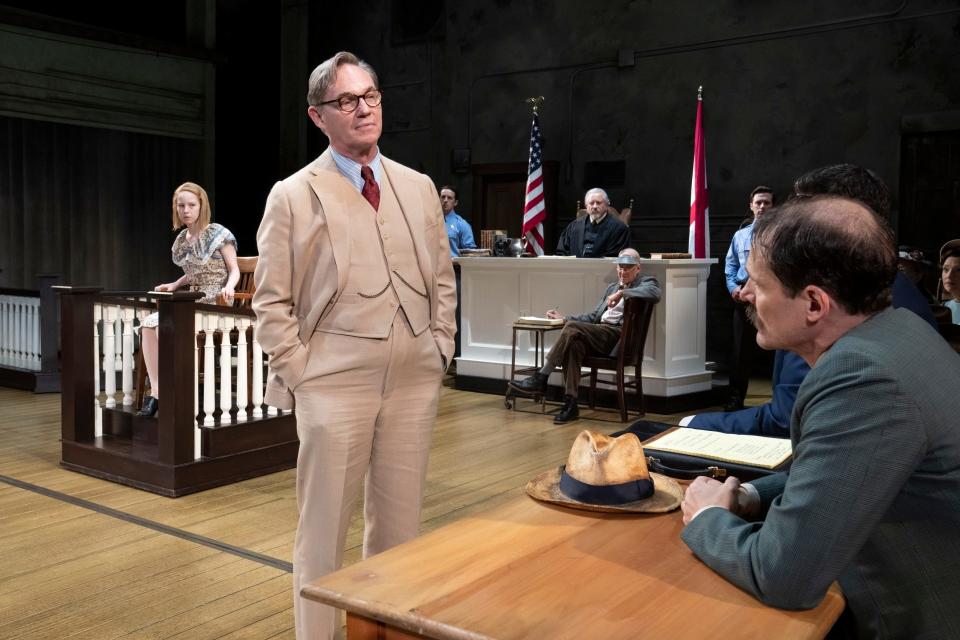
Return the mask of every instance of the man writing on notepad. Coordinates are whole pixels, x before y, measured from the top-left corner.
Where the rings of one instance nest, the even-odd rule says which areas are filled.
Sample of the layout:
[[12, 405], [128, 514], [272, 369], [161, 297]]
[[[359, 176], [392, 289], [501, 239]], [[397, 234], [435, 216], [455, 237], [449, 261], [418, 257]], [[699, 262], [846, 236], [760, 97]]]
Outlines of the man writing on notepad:
[[921, 638], [960, 637], [960, 547], [955, 543], [960, 524], [960, 394], [960, 360], [930, 325], [908, 310], [890, 308], [891, 289], [897, 267], [892, 230], [862, 202], [831, 195], [797, 199], [757, 219], [743, 297], [755, 315], [760, 347], [787, 349], [801, 356], [811, 367], [798, 392], [790, 424], [794, 458], [789, 472], [762, 478], [741, 486], [735, 477], [723, 483], [699, 477], [687, 490], [682, 506], [684, 515], [683, 541], [713, 570], [767, 604], [790, 610], [816, 607], [833, 581], [841, 583], [848, 609], [835, 630], [860, 637]]
[[620, 251], [616, 262], [618, 281], [608, 286], [596, 308], [590, 313], [567, 317], [554, 308], [546, 312], [547, 317], [553, 319], [564, 319], [566, 323], [559, 338], [546, 357], [545, 365], [533, 376], [509, 385], [514, 389], [526, 393], [543, 393], [546, 389], [548, 378], [556, 366], [562, 365], [565, 391], [564, 405], [554, 420], [557, 425], [577, 420], [579, 416], [577, 404], [581, 365], [585, 357], [591, 355], [605, 356], [612, 351], [619, 341], [622, 325], [625, 298], [636, 297], [659, 301], [661, 294], [660, 284], [654, 277], [641, 275], [640, 259], [637, 250], [625, 249]]

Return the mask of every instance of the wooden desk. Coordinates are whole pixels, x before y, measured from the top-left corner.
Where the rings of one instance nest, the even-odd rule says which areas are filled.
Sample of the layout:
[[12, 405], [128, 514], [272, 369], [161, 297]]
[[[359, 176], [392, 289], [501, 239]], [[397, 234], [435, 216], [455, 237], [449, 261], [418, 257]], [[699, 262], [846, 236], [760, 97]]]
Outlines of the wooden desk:
[[843, 597], [835, 584], [817, 609], [806, 611], [786, 611], [769, 608], [717, 575], [695, 557], [678, 537], [682, 526], [680, 510], [668, 514], [623, 516], [576, 511], [545, 505], [524, 496], [497, 509], [453, 523], [396, 548], [322, 578], [304, 588], [305, 597], [347, 610], [350, 640], [429, 638], [445, 639], [518, 638], [718, 638], [823, 638], [844, 607]]

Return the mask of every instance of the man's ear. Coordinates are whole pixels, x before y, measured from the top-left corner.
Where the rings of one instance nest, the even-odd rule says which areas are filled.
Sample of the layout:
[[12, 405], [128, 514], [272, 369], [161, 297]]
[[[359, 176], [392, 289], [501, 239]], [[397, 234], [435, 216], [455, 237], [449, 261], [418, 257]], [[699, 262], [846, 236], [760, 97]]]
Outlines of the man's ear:
[[806, 311], [806, 319], [809, 324], [814, 324], [824, 319], [829, 313], [832, 307], [832, 300], [827, 292], [815, 285], [808, 285], [802, 290], [801, 295], [805, 301]]
[[325, 134], [324, 124], [321, 112], [314, 106], [309, 106], [307, 112], [309, 117], [316, 127], [321, 129]]

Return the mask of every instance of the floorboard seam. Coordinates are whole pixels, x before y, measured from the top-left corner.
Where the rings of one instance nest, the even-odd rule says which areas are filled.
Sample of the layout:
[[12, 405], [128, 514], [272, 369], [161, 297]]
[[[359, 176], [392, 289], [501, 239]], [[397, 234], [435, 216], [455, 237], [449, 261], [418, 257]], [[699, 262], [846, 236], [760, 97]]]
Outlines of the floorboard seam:
[[292, 573], [292, 563], [203, 536], [121, 511], [8, 476], [0, 475], [0, 481], [8, 485], [64, 502], [133, 524], [224, 552], [290, 573]]

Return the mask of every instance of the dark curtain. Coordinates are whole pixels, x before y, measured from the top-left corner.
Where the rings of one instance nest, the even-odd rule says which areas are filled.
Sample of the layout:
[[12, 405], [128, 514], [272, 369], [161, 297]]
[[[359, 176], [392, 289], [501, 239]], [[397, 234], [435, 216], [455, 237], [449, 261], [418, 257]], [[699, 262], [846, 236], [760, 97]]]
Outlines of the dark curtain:
[[65, 284], [98, 286], [112, 290], [144, 290], [177, 277], [181, 273], [170, 261], [170, 246], [175, 235], [171, 228], [171, 198], [174, 188], [187, 180], [202, 183], [201, 143], [197, 141], [5, 117], [0, 119], [0, 287], [33, 287], [37, 273], [61, 273]]

